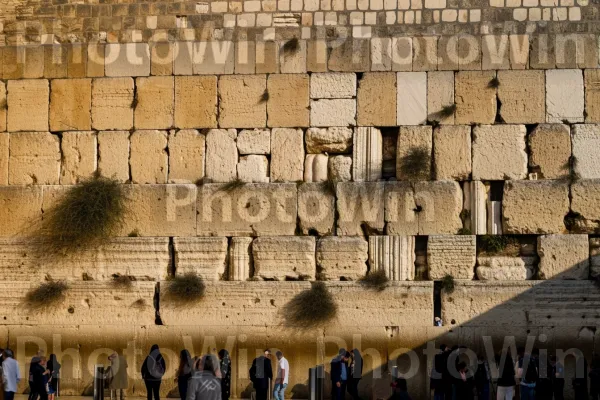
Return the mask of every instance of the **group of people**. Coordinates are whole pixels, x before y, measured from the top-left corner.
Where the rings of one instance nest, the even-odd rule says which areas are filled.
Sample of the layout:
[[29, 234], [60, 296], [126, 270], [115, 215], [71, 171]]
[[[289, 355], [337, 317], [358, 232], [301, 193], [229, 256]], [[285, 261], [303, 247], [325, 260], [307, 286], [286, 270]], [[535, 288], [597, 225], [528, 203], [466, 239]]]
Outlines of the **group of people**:
[[341, 347], [337, 356], [332, 359], [331, 363], [330, 376], [332, 385], [331, 396], [333, 400], [341, 400], [345, 398], [346, 390], [353, 400], [359, 400], [358, 387], [359, 382], [362, 378], [363, 359], [358, 349], [354, 349], [350, 353]]
[[[29, 393], [28, 400], [54, 400], [59, 388], [60, 365], [55, 354], [51, 354], [48, 360], [40, 350], [31, 360], [29, 368], [28, 380], [29, 388]], [[2, 370], [2, 381], [4, 400], [13, 400], [17, 390], [17, 386], [21, 379], [18, 363], [14, 358], [13, 350], [8, 349], [0, 349], [0, 362]]]
[[[265, 349], [263, 355], [255, 358], [249, 371], [249, 376], [255, 390], [256, 396], [256, 400], [267, 400], [269, 391], [271, 390], [271, 382], [273, 378], [273, 371], [271, 363], [272, 355], [270, 349]], [[277, 366], [274, 385], [273, 396], [275, 400], [284, 400], [285, 395], [285, 391], [289, 383], [289, 375], [290, 369], [288, 360], [283, 355], [282, 351], [277, 351], [275, 354], [277, 361]]]

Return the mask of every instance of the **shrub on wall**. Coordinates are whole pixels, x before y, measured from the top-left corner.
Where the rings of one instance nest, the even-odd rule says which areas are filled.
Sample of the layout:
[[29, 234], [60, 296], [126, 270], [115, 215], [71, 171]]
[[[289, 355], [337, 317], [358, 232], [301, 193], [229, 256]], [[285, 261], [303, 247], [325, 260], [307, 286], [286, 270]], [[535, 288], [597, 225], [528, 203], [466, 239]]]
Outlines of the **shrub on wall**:
[[165, 300], [178, 305], [188, 305], [199, 302], [203, 298], [205, 291], [205, 285], [201, 277], [194, 273], [187, 273], [183, 275], [177, 275], [169, 278], [169, 279], [166, 283], [164, 296]]
[[520, 251], [520, 244], [518, 240], [514, 238], [509, 237], [500, 235], [483, 235], [480, 239], [480, 249], [482, 253], [489, 255], [495, 255], [518, 256]]
[[37, 287], [27, 292], [25, 299], [27, 307], [31, 309], [44, 309], [57, 303], [64, 299], [65, 293], [68, 289], [68, 285], [64, 282], [60, 281], [48, 281], [50, 282], [43, 283]]
[[304, 327], [309, 328], [323, 325], [335, 318], [337, 314], [338, 308], [336, 303], [333, 297], [323, 282], [312, 282], [310, 289], [305, 290], [298, 294], [293, 298], [284, 306], [282, 311], [285, 324], [291, 327]]
[[443, 277], [443, 278], [441, 282], [441, 289], [447, 293], [448, 294], [454, 292], [455, 286], [454, 277], [448, 274]]
[[379, 291], [383, 291], [387, 287], [389, 283], [389, 279], [386, 274], [384, 270], [378, 270], [374, 271], [371, 271], [366, 275], [358, 281], [366, 288], [375, 290]]
[[431, 155], [427, 148], [423, 147], [412, 147], [405, 156], [402, 157], [400, 161], [400, 170], [402, 174], [410, 180], [429, 180], [430, 178]]

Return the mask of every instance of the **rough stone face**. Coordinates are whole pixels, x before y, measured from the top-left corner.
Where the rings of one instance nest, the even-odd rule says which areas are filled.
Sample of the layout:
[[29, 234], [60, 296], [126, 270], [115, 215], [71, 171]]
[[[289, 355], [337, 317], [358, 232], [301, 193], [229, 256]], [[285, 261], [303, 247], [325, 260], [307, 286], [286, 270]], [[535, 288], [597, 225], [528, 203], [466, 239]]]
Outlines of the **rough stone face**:
[[267, 88], [269, 95], [269, 99], [267, 103], [268, 127], [304, 127], [309, 126], [309, 79], [307, 75], [303, 74], [274, 74], [269, 76], [267, 83]]
[[168, 129], [172, 127], [173, 123], [174, 101], [174, 82], [173, 77], [165, 76], [159, 76], [157, 77], [139, 78], [136, 80], [137, 92], [137, 105], [134, 112], [134, 124], [136, 129]]
[[440, 115], [444, 107], [455, 105], [454, 86], [454, 71], [432, 71], [427, 73], [427, 101], [428, 119], [439, 121], [442, 124], [454, 124], [455, 114], [454, 112], [451, 116], [444, 116]]
[[487, 231], [487, 209], [488, 195], [486, 185], [480, 181], [468, 181], [463, 183], [463, 192], [464, 196], [463, 209], [469, 211], [470, 217], [467, 219], [465, 228], [470, 229], [473, 234], [478, 235], [493, 234]]
[[223, 280], [226, 276], [227, 257], [228, 243], [227, 238], [189, 237], [177, 237], [173, 239], [175, 273], [178, 275], [183, 275], [187, 273], [194, 273], [201, 277], [204, 281], [216, 281]]
[[[399, 130], [397, 145], [396, 164], [396, 178], [399, 180], [426, 180], [430, 179], [431, 173], [432, 137], [432, 128], [429, 126], [402, 126]], [[418, 166], [422, 171], [415, 170], [411, 168], [413, 162], [407, 162], [407, 159], [412, 159], [417, 151], [423, 151], [430, 156], [421, 160], [423, 164]], [[420, 172], [423, 172], [418, 176]]]
[[92, 107], [91, 111], [92, 125], [94, 129], [103, 130], [130, 130], [133, 126], [133, 109], [132, 107], [134, 99], [134, 82], [132, 78], [100, 78], [92, 80]]
[[130, 144], [129, 138], [130, 134], [128, 131], [110, 131], [106, 132], [99, 132], [97, 136], [98, 144], [98, 170], [102, 176], [112, 178], [120, 182], [124, 182], [130, 180], [129, 171], [129, 166]]
[[141, 184], [166, 183], [167, 179], [169, 157], [167, 152], [168, 138], [167, 132], [155, 130], [153, 131], [135, 131], [130, 138], [131, 146], [130, 165], [132, 182]]
[[368, 258], [368, 242], [364, 239], [360, 237], [330, 237], [321, 238], [317, 241], [316, 254], [317, 267], [319, 271], [320, 279], [325, 280], [358, 280], [366, 274], [367, 270], [366, 262]]
[[264, 154], [262, 155], [270, 154], [271, 148], [271, 134], [270, 130], [253, 129], [255, 130], [243, 130], [238, 133], [237, 142], [238, 151], [241, 155], [256, 154]]
[[327, 153], [332, 154], [349, 152], [352, 146], [353, 130], [346, 127], [331, 127], [329, 128], [310, 128], [307, 130], [305, 138], [307, 151], [310, 154]]
[[272, 182], [283, 182], [288, 181], [293, 182], [303, 180], [304, 162], [304, 135], [301, 129], [295, 129], [277, 128], [272, 130], [271, 135], [271, 161], [270, 176]]
[[472, 235], [433, 235], [428, 237], [427, 246], [427, 260], [429, 268], [429, 278], [433, 280], [440, 280], [449, 275], [456, 279], [472, 279], [473, 277], [476, 260], [476, 236]]
[[324, 183], [304, 183], [298, 187], [298, 208], [299, 226], [305, 236], [315, 232], [320, 236], [334, 234], [335, 210], [335, 190], [330, 184]]
[[219, 126], [225, 128], [243, 128], [264, 127], [266, 124], [266, 103], [261, 101], [261, 97], [264, 93], [266, 88], [266, 75], [238, 75], [236, 76], [222, 76], [219, 80]]
[[387, 276], [390, 280], [397, 281], [414, 280], [415, 276], [415, 240], [414, 236], [369, 236], [369, 266], [371, 272], [380, 270], [384, 270]]
[[424, 124], [427, 119], [427, 77], [426, 72], [397, 72], [397, 112], [397, 125], [417, 125]]
[[581, 70], [571, 70], [567, 69], [561, 70], [546, 70], [546, 102], [547, 122], [552, 123], [560, 123], [566, 120], [570, 123], [584, 122], [584, 90], [583, 75]]
[[307, 154], [305, 159], [304, 170], [304, 182], [324, 182], [328, 180], [328, 156], [325, 154]]
[[588, 123], [596, 123], [600, 122], [600, 69], [587, 69], [584, 71], [585, 91], [585, 104], [586, 116], [585, 121]]
[[477, 278], [480, 280], [491, 281], [514, 281], [531, 279], [534, 271], [533, 266], [527, 263], [524, 257], [489, 256], [483, 257], [479, 256], [477, 260], [478, 265], [476, 269]]
[[257, 183], [269, 183], [269, 163], [267, 157], [262, 155], [249, 155], [247, 156], [241, 156], [237, 166], [237, 177], [239, 181], [250, 183], [254, 182]]
[[600, 238], [589, 238], [590, 254], [590, 278], [597, 279], [600, 275]]
[[352, 73], [313, 73], [310, 78], [310, 99], [321, 99], [325, 98], [329, 99], [352, 98], [356, 96], [357, 85], [356, 80], [356, 74]]
[[574, 125], [572, 138], [573, 156], [576, 160], [574, 172], [578, 174], [581, 179], [593, 179], [600, 178], [600, 167], [597, 161], [597, 155], [600, 150], [600, 125], [591, 124]]
[[0, 236], [13, 236], [26, 234], [31, 225], [38, 223], [42, 217], [42, 186], [35, 185], [33, 186], [0, 186], [0, 220], [4, 222], [0, 226]]
[[369, 40], [354, 39], [352, 40], [344, 40], [341, 45], [337, 46], [331, 50], [328, 61], [328, 69], [331, 71], [340, 71], [344, 72], [357, 71], [369, 71], [370, 67], [370, 59], [369, 55], [370, 51]]
[[379, 129], [370, 127], [358, 127], [354, 129], [352, 167], [352, 176], [354, 181], [375, 181], [381, 178], [382, 174], [382, 158], [383, 152], [382, 148], [383, 144], [381, 131]]
[[600, 212], [598, 209], [598, 205], [600, 201], [600, 181], [595, 179], [593, 180], [583, 180], [575, 182], [571, 186], [571, 194], [572, 198], [571, 203], [571, 210], [575, 213], [580, 214], [583, 220], [579, 222], [577, 227], [589, 233], [594, 233], [598, 226], [598, 222], [600, 219]]
[[495, 76], [495, 71], [461, 71], [456, 73], [455, 78], [455, 101], [456, 105], [455, 124], [473, 124], [477, 123], [486, 124], [492, 124], [495, 120], [497, 107], [496, 94], [496, 88], [490, 87], [489, 83]]
[[7, 130], [11, 132], [18, 131], [47, 131], [49, 118], [49, 85], [47, 80], [39, 79], [37, 80], [10, 80], [7, 84], [7, 101], [8, 107], [7, 126]]
[[174, 116], [175, 126], [180, 129], [191, 128], [217, 128], [217, 77], [213, 76], [177, 76], [175, 79], [175, 112]]
[[471, 127], [467, 126], [442, 126], [434, 129], [433, 134], [434, 172], [435, 180], [467, 180], [471, 174]]
[[567, 235], [546, 235], [538, 237], [538, 254], [540, 258], [539, 267], [539, 275], [540, 279], [576, 279], [585, 280], [589, 279], [589, 243], [587, 235], [582, 235], [571, 234]]
[[192, 42], [193, 50], [193, 75], [218, 75], [233, 74], [234, 70], [234, 59], [235, 49], [234, 42], [226, 40], [212, 41]]
[[384, 201], [384, 183], [361, 183], [341, 182], [336, 185], [336, 196], [337, 200], [336, 205], [339, 217], [337, 221], [337, 234], [340, 236], [361, 236], [365, 234], [365, 230], [382, 230], [385, 226], [383, 209]]
[[336, 126], [345, 126], [356, 125], [356, 100], [352, 99], [321, 99], [319, 100], [311, 100], [310, 107], [310, 120], [311, 126], [323, 127]]
[[87, 130], [91, 129], [91, 79], [57, 79], [51, 81], [50, 114], [50, 131], [56, 131], [83, 130]]
[[359, 126], [392, 126], [396, 125], [396, 103], [397, 99], [396, 82], [396, 74], [392, 72], [375, 72], [373, 73], [365, 73], [359, 83], [357, 98], [357, 106], [358, 110], [357, 121]]
[[567, 125], [557, 124], [539, 124], [528, 137], [530, 153], [529, 163], [530, 167], [539, 169], [538, 178], [553, 179], [563, 178], [569, 174], [569, 158], [571, 155], [571, 139], [570, 130]]
[[64, 132], [62, 136], [61, 146], [62, 154], [62, 165], [60, 183], [64, 185], [76, 184], [82, 180], [89, 177], [96, 171], [97, 165], [97, 138], [95, 132]]
[[330, 181], [335, 182], [343, 182], [352, 180], [352, 157], [348, 156], [333, 156], [329, 157], [328, 164], [328, 174]]
[[545, 122], [545, 79], [543, 71], [531, 71], [498, 71], [498, 78], [500, 85], [498, 88], [498, 98], [502, 104], [500, 108], [500, 114], [503, 120], [507, 123], [526, 123], [528, 124]]
[[0, 132], [0, 185], [8, 185], [9, 158], [9, 134], [5, 132]]
[[0, 83], [0, 132], [2, 132], [6, 131], [7, 109], [7, 104], [6, 87], [4, 83], [2, 83], [4, 82]]
[[315, 237], [259, 237], [252, 242], [252, 249], [254, 265], [254, 277], [270, 280], [280, 280], [304, 278], [310, 280], [314, 280], [316, 272], [315, 257]]
[[565, 231], [564, 218], [569, 211], [569, 195], [568, 184], [560, 181], [506, 181], [504, 185], [504, 194], [502, 204], [503, 230], [504, 234], [526, 234], [561, 233]]
[[251, 275], [252, 263], [252, 255], [251, 248], [253, 239], [249, 237], [233, 237], [231, 240], [229, 250], [229, 265], [228, 280], [233, 281], [245, 281], [249, 279]]
[[491, 125], [487, 126], [476, 126], [473, 130], [473, 179], [478, 180], [490, 180], [523, 179], [527, 178], [527, 158], [525, 138], [526, 136], [526, 130], [525, 126], [519, 125]]
[[32, 184], [47, 185], [59, 184], [61, 152], [60, 151], [60, 141], [58, 137], [46, 132], [20, 132], [10, 134], [9, 151], [9, 184], [14, 185], [28, 185]]
[[205, 155], [206, 136], [196, 130], [188, 129], [189, 130], [171, 131], [168, 138], [169, 160], [169, 182], [176, 183], [195, 183], [204, 177]]
[[236, 141], [237, 133], [235, 129], [211, 129], [206, 136], [206, 172], [205, 177], [210, 182], [229, 182], [235, 180], [237, 175], [236, 170], [238, 159], [238, 155]]
[[105, 70], [106, 76], [112, 77], [127, 76], [146, 76], [150, 75], [150, 50], [147, 43], [108, 43], [105, 48]]
[[306, 73], [307, 50], [306, 41], [301, 39], [298, 43], [298, 49], [294, 52], [287, 52], [283, 49], [283, 45], [279, 52], [279, 56], [281, 73]]

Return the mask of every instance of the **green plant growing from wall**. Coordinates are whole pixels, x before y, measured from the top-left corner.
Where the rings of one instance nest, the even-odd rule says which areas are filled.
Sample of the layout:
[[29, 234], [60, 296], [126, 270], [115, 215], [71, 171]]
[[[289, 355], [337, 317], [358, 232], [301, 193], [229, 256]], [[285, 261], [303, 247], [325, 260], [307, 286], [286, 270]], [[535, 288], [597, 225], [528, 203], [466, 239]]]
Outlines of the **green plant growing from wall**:
[[290, 54], [294, 53], [298, 51], [300, 46], [299, 41], [295, 36], [294, 38], [293, 38], [289, 40], [284, 44], [282, 49], [284, 54]]
[[324, 325], [336, 317], [338, 311], [338, 307], [333, 297], [323, 282], [312, 282], [310, 288], [299, 293], [288, 302], [282, 309], [282, 315], [287, 326], [301, 328], [310, 328]]
[[115, 286], [115, 287], [128, 290], [132, 288], [134, 279], [133, 277], [126, 275], [115, 274], [114, 276], [113, 274], [113, 282]]
[[259, 102], [259, 104], [265, 103], [269, 100], [270, 96], [268, 90], [269, 89], [265, 89], [265, 90], [261, 96]]
[[430, 180], [431, 158], [430, 151], [425, 147], [413, 147], [409, 149], [407, 154], [400, 159], [400, 171], [402, 175], [410, 180]]
[[457, 232], [458, 235], [471, 235], [472, 233], [472, 231], [468, 228], [459, 228]]
[[576, 170], [578, 164], [578, 160], [575, 156], [571, 155], [568, 160], [563, 166], [562, 168], [567, 171], [565, 175], [562, 176], [562, 179], [567, 181], [570, 185], [571, 184], [575, 183], [581, 179], [580, 174]]
[[199, 302], [204, 296], [206, 287], [202, 278], [194, 273], [187, 273], [183, 275], [176, 275], [169, 278], [166, 282], [164, 296], [165, 300], [177, 305], [190, 305]]
[[389, 279], [384, 270], [377, 270], [373, 271], [369, 271], [368, 274], [361, 278], [359, 281], [360, 284], [369, 289], [381, 291], [385, 290], [389, 284]]
[[500, 85], [500, 81], [497, 77], [493, 77], [488, 83], [488, 87], [491, 88], [497, 89]]
[[49, 281], [42, 284], [35, 288], [28, 291], [25, 297], [26, 304], [28, 308], [37, 310], [44, 309], [57, 304], [65, 298], [65, 294], [68, 289], [68, 285], [62, 281]]
[[489, 255], [498, 255], [500, 254], [510, 256], [518, 256], [520, 249], [520, 244], [518, 240], [514, 238], [500, 235], [484, 235], [480, 237], [480, 249], [482, 253]]
[[446, 274], [441, 281], [441, 290], [445, 291], [448, 295], [454, 292], [455, 288], [455, 282], [453, 276]]

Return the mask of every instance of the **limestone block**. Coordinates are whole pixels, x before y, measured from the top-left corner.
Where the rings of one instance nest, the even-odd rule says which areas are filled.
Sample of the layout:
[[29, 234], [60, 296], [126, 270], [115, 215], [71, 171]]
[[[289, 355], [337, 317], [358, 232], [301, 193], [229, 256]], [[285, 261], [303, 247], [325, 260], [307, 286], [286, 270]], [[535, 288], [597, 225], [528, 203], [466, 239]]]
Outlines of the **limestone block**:
[[441, 115], [443, 108], [455, 104], [454, 87], [454, 71], [431, 71], [427, 73], [427, 105], [428, 119], [433, 120], [437, 120], [441, 124], [453, 124], [455, 117], [454, 113], [450, 116]]
[[240, 155], [257, 154], [264, 154], [262, 155], [270, 154], [271, 148], [271, 132], [267, 129], [255, 129], [253, 130], [241, 130], [238, 134], [237, 141], [237, 145]]
[[91, 111], [92, 123], [93, 129], [104, 130], [130, 130], [133, 126], [133, 115], [134, 87], [134, 82], [132, 78], [100, 78], [92, 80], [92, 107]]
[[259, 237], [252, 242], [252, 250], [254, 266], [254, 275], [252, 276], [268, 280], [280, 280], [304, 278], [314, 280], [316, 272], [315, 257], [315, 237]]
[[438, 36], [419, 36], [412, 39], [412, 54], [413, 58], [412, 63], [412, 71], [432, 71], [437, 69], [438, 60], [438, 56], [437, 52], [438, 48]]
[[235, 59], [234, 42], [226, 40], [213, 40], [209, 41], [192, 42], [191, 46], [193, 47], [192, 53], [193, 71], [193, 75], [214, 75], [233, 74], [235, 65], [234, 61]]
[[29, 234], [28, 230], [42, 219], [42, 186], [35, 185], [33, 186], [0, 186], [0, 220], [3, 222], [0, 225], [0, 236], [25, 236]]
[[0, 185], [8, 185], [9, 158], [9, 134], [5, 132], [0, 132]]
[[177, 237], [173, 239], [174, 251], [174, 259], [175, 273], [178, 275], [183, 275], [187, 273], [194, 273], [201, 277], [204, 281], [217, 281], [225, 279], [227, 261], [226, 261], [228, 246], [227, 238], [191, 237]]
[[316, 232], [320, 236], [334, 234], [335, 212], [335, 190], [330, 183], [304, 183], [298, 187], [298, 207], [299, 227], [304, 235], [311, 235]]
[[249, 279], [251, 275], [252, 261], [252, 253], [251, 248], [253, 239], [249, 237], [232, 237], [229, 249], [229, 264], [228, 281], [245, 281]]
[[571, 209], [573, 212], [581, 215], [582, 220], [578, 222], [577, 227], [589, 233], [595, 233], [598, 226], [598, 220], [600, 220], [600, 213], [597, 206], [600, 199], [600, 180], [595, 179], [593, 180], [582, 180], [576, 182], [571, 185]]
[[87, 58], [86, 73], [88, 77], [101, 77], [105, 76], [105, 57], [104, 59], [106, 45], [102, 43], [93, 43], [87, 45]]
[[311, 126], [321, 127], [336, 126], [351, 126], [356, 125], [356, 100], [352, 99], [321, 99], [319, 100], [311, 100], [310, 105], [310, 122]]
[[50, 112], [50, 131], [56, 131], [83, 130], [87, 130], [91, 129], [91, 79], [56, 79], [51, 81]]
[[254, 74], [256, 70], [256, 43], [253, 41], [241, 40], [235, 43], [235, 64], [234, 68], [236, 74]]
[[303, 180], [304, 162], [304, 135], [302, 129], [274, 128], [271, 133], [271, 163], [270, 174], [271, 182], [293, 182]]
[[294, 235], [296, 229], [297, 213], [297, 191], [296, 184], [271, 184], [245, 184], [240, 187], [233, 188], [220, 184], [205, 184], [199, 188], [197, 207], [198, 211], [198, 221], [197, 236], [253, 236], [276, 235]]
[[354, 181], [375, 181], [381, 178], [382, 174], [382, 167], [383, 145], [381, 132], [379, 129], [370, 127], [358, 127], [354, 129], [352, 167], [352, 176]]
[[109, 77], [132, 76], [146, 76], [150, 75], [150, 51], [148, 43], [108, 43], [105, 48], [105, 74]]
[[500, 85], [498, 88], [498, 99], [502, 103], [499, 111], [502, 119], [507, 123], [523, 123], [528, 124], [545, 122], [545, 79], [543, 71], [529, 70], [531, 71], [498, 71], [498, 78]]
[[600, 122], [600, 69], [586, 69], [584, 72], [585, 94], [585, 105], [586, 115], [585, 122], [590, 123], [596, 123]]
[[565, 177], [569, 174], [569, 158], [571, 155], [571, 139], [570, 130], [567, 125], [557, 124], [539, 124], [528, 137], [530, 158], [529, 159], [529, 166], [538, 172], [538, 179], [557, 179]]
[[191, 129], [186, 130], [170, 131], [168, 138], [169, 164], [169, 182], [176, 183], [195, 183], [204, 178], [206, 136], [198, 131]]
[[357, 87], [356, 78], [356, 74], [352, 73], [315, 73], [310, 76], [310, 99], [319, 99], [328, 98], [326, 99], [352, 98], [356, 96]]
[[175, 79], [175, 112], [174, 116], [175, 126], [182, 129], [187, 128], [217, 128], [217, 77], [213, 76], [177, 76]]
[[317, 241], [316, 254], [317, 267], [319, 271], [319, 278], [322, 280], [357, 280], [364, 276], [367, 272], [368, 246], [368, 242], [364, 239], [360, 237], [338, 237], [330, 236], [321, 238]]
[[504, 281], [508, 280], [515, 281], [531, 279], [533, 277], [534, 269], [532, 265], [528, 263], [525, 257], [488, 256], [481, 256], [477, 258], [476, 276], [479, 280], [492, 281]]
[[461, 181], [469, 179], [471, 172], [471, 127], [467, 126], [441, 126], [433, 130], [433, 156], [435, 161], [434, 166], [434, 175], [436, 180], [457, 180]]
[[550, 123], [560, 123], [566, 120], [570, 123], [584, 122], [584, 90], [583, 75], [581, 70], [563, 69], [565, 70], [546, 70], [546, 109], [547, 117], [546, 121]]
[[357, 236], [364, 235], [371, 230], [381, 230], [385, 227], [384, 216], [384, 184], [371, 182], [358, 183], [350, 182], [341, 182], [336, 184], [336, 196], [337, 200], [336, 205], [338, 214], [337, 227], [337, 235], [342, 236]]
[[309, 126], [309, 77], [304, 74], [274, 74], [268, 76], [267, 85], [269, 96], [267, 103], [268, 127], [304, 127]]
[[97, 137], [95, 132], [64, 132], [62, 136], [61, 146], [62, 154], [62, 164], [60, 180], [60, 184], [65, 185], [75, 184], [93, 175], [97, 168]]
[[61, 154], [60, 153], [60, 141], [58, 137], [47, 132], [21, 132], [10, 134], [9, 151], [9, 184], [13, 185], [48, 184], [59, 184]]
[[539, 267], [539, 275], [540, 279], [574, 279], [587, 280], [589, 277], [589, 243], [587, 235], [582, 235], [571, 234], [567, 235], [544, 235], [538, 237], [538, 254], [540, 258]]
[[384, 270], [388, 278], [393, 281], [415, 280], [415, 240], [414, 236], [369, 236], [369, 266], [371, 272], [380, 270]]
[[501, 70], [510, 69], [510, 63], [509, 56], [510, 58], [509, 43], [509, 35], [485, 35], [481, 37], [482, 63], [482, 70]]
[[316, 154], [321, 153], [327, 153], [332, 154], [349, 152], [352, 146], [353, 130], [346, 127], [331, 127], [329, 128], [309, 128], [306, 132], [305, 140], [307, 152]]
[[413, 71], [413, 38], [406, 36], [403, 37], [393, 37], [392, 40], [391, 50], [392, 54], [392, 71]]
[[490, 81], [496, 76], [494, 71], [461, 71], [456, 73], [455, 78], [455, 100], [456, 106], [455, 123], [460, 124], [472, 124], [476, 123], [487, 124], [491, 124], [495, 122], [497, 106], [496, 95], [496, 89], [489, 85]]
[[4, 83], [2, 83], [4, 82], [0, 83], [0, 132], [2, 132], [6, 131], [7, 111], [7, 98], [6, 87]]
[[235, 180], [237, 175], [236, 170], [238, 159], [238, 155], [236, 141], [237, 133], [235, 129], [210, 129], [206, 135], [206, 172], [205, 177], [210, 182], [229, 182]]
[[330, 156], [328, 162], [328, 172], [329, 180], [333, 182], [343, 182], [352, 180], [352, 157], [348, 156]]
[[7, 122], [7, 130], [11, 132], [18, 131], [47, 131], [49, 118], [49, 85], [47, 80], [39, 79], [37, 80], [10, 80], [7, 84], [7, 103], [8, 107]]
[[463, 209], [469, 211], [469, 216], [465, 227], [471, 230], [472, 234], [479, 235], [483, 235], [487, 234], [487, 212], [486, 201], [488, 197], [486, 185], [479, 181], [469, 181], [464, 183], [463, 190], [464, 198]]
[[281, 73], [306, 73], [307, 55], [307, 44], [305, 40], [298, 40], [298, 50], [291, 52], [286, 52], [284, 49], [285, 43], [282, 43], [281, 47], [279, 51], [279, 55], [280, 67]]
[[482, 125], [473, 128], [473, 179], [478, 180], [495, 180], [518, 179], [526, 179], [528, 170], [527, 165], [528, 160], [527, 156], [525, 139], [527, 131], [524, 125]]
[[158, 77], [136, 78], [137, 94], [137, 105], [134, 112], [134, 124], [136, 129], [168, 129], [172, 127], [173, 123], [174, 99], [174, 82], [173, 77], [165, 76], [156, 76]]
[[354, 39], [352, 40], [343, 40], [341, 44], [331, 49], [328, 61], [328, 71], [354, 72], [353, 71], [361, 72], [370, 70], [370, 40], [366, 39]]
[[397, 125], [420, 125], [425, 123], [427, 119], [427, 76], [426, 72], [397, 72]]
[[167, 132], [155, 130], [151, 131], [138, 131], [131, 134], [130, 138], [131, 146], [130, 165], [132, 182], [142, 184], [158, 184], [167, 182], [168, 165], [169, 157], [167, 150], [168, 142], [168, 137]]
[[169, 42], [156, 42], [150, 44], [151, 75], [156, 76], [173, 75], [173, 64], [175, 51], [175, 45]]
[[97, 136], [98, 146], [98, 169], [101, 175], [107, 177], [112, 178], [120, 182], [127, 182], [130, 178], [129, 164], [130, 150], [130, 143], [129, 139], [130, 133], [127, 131], [106, 131], [104, 132], [99, 132]]
[[[359, 126], [392, 126], [396, 125], [397, 98], [396, 81], [396, 74], [392, 72], [372, 72], [374, 73], [364, 73], [359, 82], [357, 98], [357, 105], [358, 111], [357, 120]], [[402, 108], [407, 106], [403, 103]]]
[[600, 238], [596, 238], [591, 237], [589, 238], [590, 254], [590, 278], [594, 279], [598, 279], [600, 275]]
[[600, 167], [597, 161], [597, 156], [600, 151], [600, 125], [582, 124], [573, 126], [572, 145], [573, 156], [576, 160], [574, 168], [574, 172], [582, 179], [593, 179], [600, 178]]
[[304, 182], [324, 182], [328, 180], [328, 156], [325, 154], [307, 154], [306, 156], [304, 168]]
[[433, 280], [440, 280], [449, 275], [456, 279], [472, 279], [474, 274], [474, 269], [476, 261], [476, 235], [433, 235], [428, 237], [427, 246], [427, 260], [429, 268], [429, 278]]
[[256, 54], [255, 58], [256, 66], [256, 73], [279, 73], [279, 46], [277, 42], [265, 41], [256, 41]]
[[241, 156], [237, 166], [237, 179], [243, 182], [252, 183], [269, 183], [269, 163], [267, 157], [262, 155], [249, 155], [247, 156]]
[[569, 210], [569, 190], [567, 182], [553, 181], [506, 181], [504, 185], [504, 193], [502, 203], [503, 229], [504, 234], [529, 234], [552, 233], [561, 233], [565, 231], [564, 218]]
[[266, 124], [266, 103], [260, 100], [266, 89], [266, 75], [236, 75], [234, 76], [221, 76], [219, 80], [219, 126], [225, 128], [243, 128], [264, 127]]
[[[432, 130], [431, 126], [401, 126], [399, 131], [396, 149], [397, 149], [396, 160], [396, 180], [429, 180], [431, 176], [431, 159], [433, 142], [432, 137]], [[412, 169], [413, 163], [407, 161], [418, 155], [417, 151], [423, 151], [428, 157], [423, 158], [419, 167], [420, 171], [416, 171]]]

